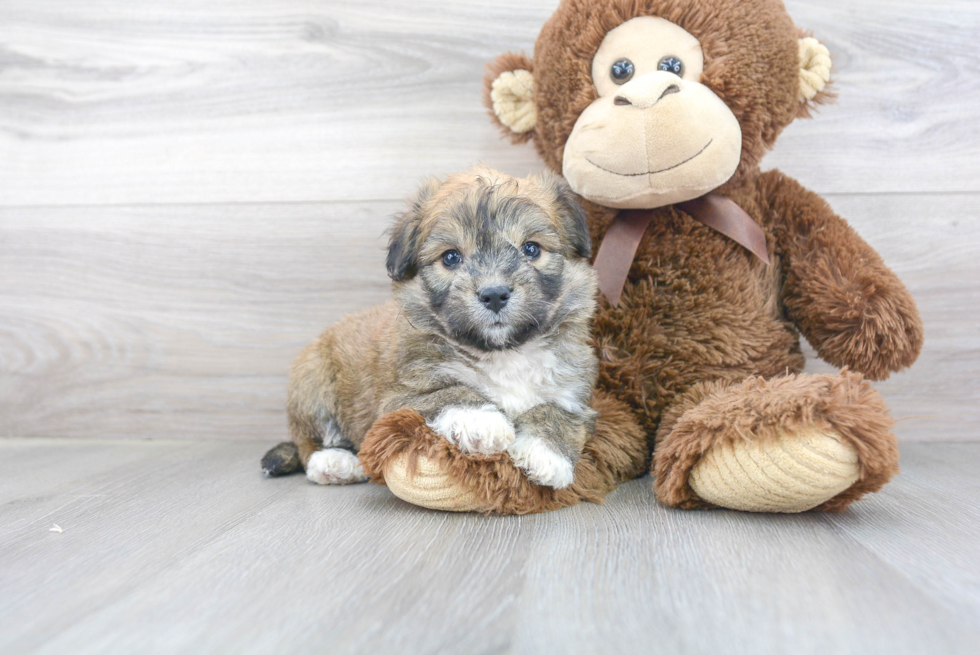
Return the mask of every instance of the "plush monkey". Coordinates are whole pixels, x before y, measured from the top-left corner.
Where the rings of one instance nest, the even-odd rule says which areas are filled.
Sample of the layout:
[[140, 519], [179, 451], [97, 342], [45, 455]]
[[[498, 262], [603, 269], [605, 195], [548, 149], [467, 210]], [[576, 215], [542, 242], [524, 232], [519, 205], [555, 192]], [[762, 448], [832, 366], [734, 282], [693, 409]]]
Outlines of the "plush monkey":
[[[761, 172], [758, 163], [785, 127], [827, 99], [831, 62], [827, 49], [794, 25], [780, 0], [564, 0], [540, 33], [533, 55], [505, 54], [489, 65], [485, 96], [494, 120], [515, 143], [531, 140], [548, 167], [563, 174], [585, 206], [598, 255], [595, 262], [603, 294], [593, 330], [601, 365], [595, 407], [600, 413], [597, 432], [577, 468], [575, 486], [559, 491], [531, 486], [504, 456], [477, 459], [462, 456], [408, 411], [381, 418], [361, 451], [365, 469], [404, 499], [429, 507], [517, 513], [540, 511], [602, 497], [615, 486], [652, 466], [656, 498], [681, 509], [719, 507], [766, 512], [840, 511], [865, 494], [879, 489], [897, 470], [897, 446], [887, 408], [870, 383], [914, 363], [922, 345], [923, 328], [912, 296], [876, 253], [820, 197], [778, 171]], [[841, 372], [828, 375], [805, 375], [800, 335]]]

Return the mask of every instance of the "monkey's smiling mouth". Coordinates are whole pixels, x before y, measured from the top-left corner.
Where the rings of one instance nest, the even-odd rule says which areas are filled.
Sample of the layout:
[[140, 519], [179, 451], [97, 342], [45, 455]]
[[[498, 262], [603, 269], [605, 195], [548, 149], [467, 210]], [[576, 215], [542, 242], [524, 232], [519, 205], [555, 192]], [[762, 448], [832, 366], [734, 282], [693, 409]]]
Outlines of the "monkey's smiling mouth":
[[622, 173], [610, 170], [596, 163], [587, 157], [585, 158], [589, 163], [603, 171], [619, 176], [628, 177], [632, 177], [656, 174], [669, 171], [677, 168], [687, 163], [701, 155], [713, 142], [713, 138], [695, 154], [680, 162], [662, 169], [637, 173]]

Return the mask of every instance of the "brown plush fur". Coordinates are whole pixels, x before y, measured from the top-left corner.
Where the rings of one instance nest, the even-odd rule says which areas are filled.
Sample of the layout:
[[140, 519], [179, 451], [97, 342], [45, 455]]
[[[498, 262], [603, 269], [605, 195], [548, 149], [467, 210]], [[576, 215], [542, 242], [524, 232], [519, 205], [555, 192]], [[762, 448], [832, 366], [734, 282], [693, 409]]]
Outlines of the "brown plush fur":
[[[704, 507], [687, 485], [687, 476], [700, 455], [714, 443], [735, 438], [768, 439], [778, 427], [830, 426], [858, 451], [862, 478], [851, 488], [816, 509], [838, 512], [863, 494], [880, 488], [897, 469], [897, 448], [884, 402], [859, 374], [878, 380], [913, 363], [922, 347], [922, 325], [911, 295], [875, 252], [822, 199], [777, 171], [762, 173], [757, 165], [784, 127], [830, 96], [822, 92], [810, 103], [799, 102], [797, 30], [779, 0], [564, 0], [542, 31], [535, 47], [533, 66], [538, 123], [531, 138], [548, 167], [560, 172], [564, 145], [580, 113], [597, 98], [589, 66], [607, 31], [638, 15], [659, 16], [675, 22], [700, 40], [706, 61], [702, 81], [724, 101], [740, 121], [743, 142], [739, 170], [718, 192], [736, 202], [765, 230], [771, 262], [768, 267], [742, 247], [669, 205], [658, 210], [638, 248], [619, 307], [602, 300], [593, 328], [600, 360], [599, 389], [627, 404], [642, 429], [631, 443], [626, 432], [614, 443], [634, 449], [657, 434], [654, 468], [658, 498], [671, 506]], [[553, 509], [555, 497], [528, 489], [502, 462], [460, 461], [443, 445], [434, 446], [461, 484], [482, 489], [494, 511], [509, 512], [509, 494], [519, 493], [521, 512]], [[799, 339], [802, 333], [829, 362], [854, 370], [834, 376], [805, 376]], [[613, 454], [607, 447], [593, 452], [600, 481], [589, 480], [583, 498], [592, 500], [597, 491], [614, 487], [623, 469], [602, 461]], [[373, 473], [381, 475], [385, 450], [399, 440], [431, 442], [431, 435], [375, 431]], [[618, 210], [585, 202], [592, 238], [599, 244]], [[532, 67], [525, 57], [509, 54], [489, 66], [488, 85], [501, 71]]]

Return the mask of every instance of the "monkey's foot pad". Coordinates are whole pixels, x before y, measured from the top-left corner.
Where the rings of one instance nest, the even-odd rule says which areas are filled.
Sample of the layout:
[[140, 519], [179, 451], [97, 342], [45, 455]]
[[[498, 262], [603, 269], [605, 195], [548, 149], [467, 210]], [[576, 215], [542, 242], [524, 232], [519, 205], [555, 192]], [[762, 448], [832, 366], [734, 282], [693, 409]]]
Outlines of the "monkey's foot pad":
[[851, 487], [860, 477], [860, 465], [857, 451], [831, 430], [812, 429], [779, 435], [776, 439], [763, 441], [722, 442], [713, 446], [690, 471], [689, 486], [701, 499], [717, 506], [745, 511], [793, 513], [806, 511], [820, 505]]
[[490, 510], [478, 495], [461, 484], [447, 472], [445, 468], [423, 456], [416, 458], [414, 476], [410, 473], [408, 453], [402, 453], [392, 458], [385, 467], [384, 478], [386, 485], [395, 496], [409, 503], [430, 509], [448, 511], [486, 511]]

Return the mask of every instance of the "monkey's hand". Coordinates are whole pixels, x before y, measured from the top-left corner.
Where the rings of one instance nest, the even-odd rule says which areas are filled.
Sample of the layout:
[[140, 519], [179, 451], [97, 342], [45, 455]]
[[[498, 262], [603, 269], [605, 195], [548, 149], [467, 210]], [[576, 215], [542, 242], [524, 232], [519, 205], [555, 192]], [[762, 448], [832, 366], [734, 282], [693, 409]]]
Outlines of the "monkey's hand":
[[912, 364], [920, 352], [923, 339], [922, 323], [912, 296], [900, 280], [883, 262], [880, 256], [817, 195], [777, 172], [769, 172], [760, 183], [769, 202], [772, 233], [777, 235], [776, 252], [782, 260], [783, 280], [782, 302], [787, 313], [822, 358], [837, 366], [854, 369], [870, 379], [879, 380]]

